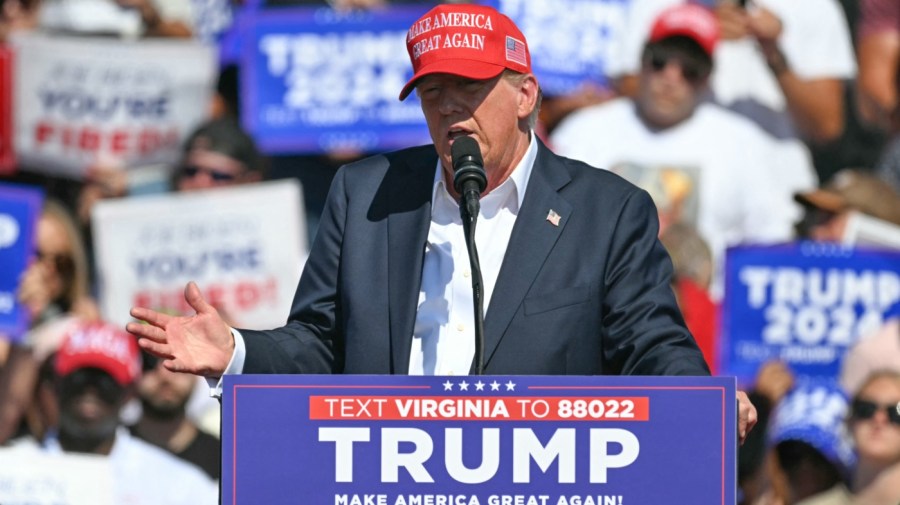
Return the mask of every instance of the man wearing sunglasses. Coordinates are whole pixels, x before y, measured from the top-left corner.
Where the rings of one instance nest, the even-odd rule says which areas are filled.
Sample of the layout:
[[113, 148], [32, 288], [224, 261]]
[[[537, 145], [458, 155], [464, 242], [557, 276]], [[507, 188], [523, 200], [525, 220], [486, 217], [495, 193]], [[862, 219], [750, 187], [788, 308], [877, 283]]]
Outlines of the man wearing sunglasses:
[[141, 374], [141, 361], [136, 340], [116, 326], [100, 322], [78, 322], [65, 335], [56, 356], [49, 358], [53, 374], [41, 385], [43, 397], [55, 398], [58, 411], [58, 427], [40, 440], [23, 439], [13, 442], [20, 450], [32, 449], [51, 454], [76, 453], [107, 457], [111, 474], [113, 503], [139, 505], [200, 505], [217, 503], [217, 485], [198, 468], [158, 448], [131, 436], [120, 422], [120, 411], [133, 396], [136, 382]]
[[798, 216], [792, 206], [789, 187], [779, 191], [779, 178], [768, 175], [774, 154], [774, 142], [749, 120], [706, 101], [713, 64], [712, 56], [719, 38], [719, 27], [713, 12], [697, 4], [682, 4], [663, 11], [655, 21], [644, 47], [638, 93], [635, 98], [623, 97], [573, 113], [552, 133], [551, 144], [559, 154], [584, 161], [593, 166], [611, 169], [651, 193], [660, 216], [662, 234], [670, 224], [683, 223], [695, 227], [710, 248], [714, 264], [711, 293], [717, 299], [721, 286], [721, 265], [726, 247], [743, 242], [768, 243], [790, 239], [792, 224]]

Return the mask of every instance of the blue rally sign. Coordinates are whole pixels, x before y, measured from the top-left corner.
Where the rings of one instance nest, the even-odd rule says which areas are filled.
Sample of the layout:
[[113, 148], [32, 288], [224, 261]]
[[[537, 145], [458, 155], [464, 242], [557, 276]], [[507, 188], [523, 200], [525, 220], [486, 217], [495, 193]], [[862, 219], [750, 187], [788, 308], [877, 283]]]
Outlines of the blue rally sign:
[[0, 266], [0, 336], [17, 340], [24, 334], [28, 324], [27, 309], [17, 302], [17, 292], [21, 275], [25, 270], [34, 250], [34, 231], [36, 222], [41, 213], [43, 193], [39, 188], [12, 184], [0, 184]]
[[501, 11], [513, 20], [527, 38], [533, 69], [545, 94], [552, 96], [571, 93], [587, 83], [604, 87], [608, 86], [607, 67], [610, 61], [618, 56], [630, 0], [490, 0], [485, 2]]
[[857, 339], [880, 326], [885, 316], [900, 299], [900, 251], [845, 248], [836, 244], [803, 242], [776, 246], [748, 246], [729, 249], [726, 256], [725, 277], [726, 288], [722, 317], [721, 373], [737, 376], [739, 384], [752, 384], [759, 366], [766, 361], [776, 359], [783, 361], [798, 375], [813, 377], [837, 377], [844, 353]]
[[242, 115], [246, 126], [265, 151], [272, 153], [297, 152], [313, 153], [340, 150], [377, 151], [407, 147], [430, 142], [420, 104], [414, 94], [401, 103], [398, 99], [401, 88], [413, 74], [405, 44], [407, 30], [427, 9], [423, 7], [399, 7], [362, 11], [340, 12], [327, 8], [298, 8], [262, 10], [252, 13], [243, 21], [242, 36], [246, 42], [242, 62], [242, 84], [245, 90]]
[[222, 504], [395, 505], [636, 505], [652, 503], [735, 504], [736, 410], [734, 377], [656, 377], [472, 376], [460, 377], [275, 375], [276, 376], [225, 376], [222, 423]]

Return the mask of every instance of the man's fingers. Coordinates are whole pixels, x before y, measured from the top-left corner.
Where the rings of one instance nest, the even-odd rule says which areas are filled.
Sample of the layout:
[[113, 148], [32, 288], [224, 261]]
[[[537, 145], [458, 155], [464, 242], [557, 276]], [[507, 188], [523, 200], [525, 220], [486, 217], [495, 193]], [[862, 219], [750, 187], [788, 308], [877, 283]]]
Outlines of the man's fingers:
[[199, 288], [195, 282], [191, 281], [186, 286], [184, 295], [187, 302], [198, 314], [209, 313], [215, 313], [216, 309], [206, 302], [201, 293]]
[[131, 322], [126, 325], [126, 331], [142, 339], [148, 339], [160, 343], [167, 343], [167, 337], [164, 330], [155, 326], [132, 322]]
[[171, 320], [171, 316], [153, 310], [140, 307], [135, 307], [130, 310], [130, 315], [135, 318], [146, 322], [156, 327], [164, 327]]
[[162, 359], [168, 360], [172, 358], [168, 345], [163, 344], [152, 341], [145, 338], [139, 338], [138, 343], [139, 347], [152, 355]]

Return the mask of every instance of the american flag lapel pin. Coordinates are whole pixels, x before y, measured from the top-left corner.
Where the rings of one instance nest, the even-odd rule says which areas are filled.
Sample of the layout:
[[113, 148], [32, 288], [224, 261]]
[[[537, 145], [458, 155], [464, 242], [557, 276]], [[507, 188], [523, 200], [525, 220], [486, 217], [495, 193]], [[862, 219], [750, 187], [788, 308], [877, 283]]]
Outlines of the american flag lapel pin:
[[561, 217], [555, 210], [551, 209], [550, 209], [546, 218], [546, 220], [550, 222], [553, 225], [558, 227]]

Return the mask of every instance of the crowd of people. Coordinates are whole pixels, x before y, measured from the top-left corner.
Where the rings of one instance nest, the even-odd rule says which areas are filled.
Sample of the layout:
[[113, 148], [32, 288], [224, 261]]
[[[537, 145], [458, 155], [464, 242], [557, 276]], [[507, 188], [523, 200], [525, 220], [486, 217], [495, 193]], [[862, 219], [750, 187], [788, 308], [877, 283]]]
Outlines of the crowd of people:
[[[876, 223], [878, 232], [865, 243], [900, 250], [900, 72], [900, 4], [893, 0], [761, 0], [735, 1], [629, 0], [617, 58], [609, 63], [608, 89], [583, 88], [568, 95], [533, 97], [542, 107], [532, 126], [539, 139], [554, 153], [614, 173], [648, 192], [656, 207], [660, 238], [674, 264], [671, 286], [684, 319], [713, 373], [717, 373], [726, 250], [734, 246], [808, 240], [860, 245], [859, 219]], [[191, 375], [171, 372], [153, 353], [141, 352], [133, 336], [105, 321], [96, 299], [91, 213], [99, 200], [132, 197], [126, 168], [100, 159], [78, 179], [47, 175], [35, 166], [19, 166], [5, 181], [42, 186], [47, 197], [35, 230], [35, 258], [21, 274], [17, 294], [31, 321], [23, 336], [0, 335], [0, 442], [18, 450], [99, 454], [110, 458], [115, 484], [115, 503], [214, 503], [219, 469], [216, 421], [191, 410], [191, 402], [206, 394], [206, 383]], [[750, 505], [838, 504], [897, 505], [900, 495], [900, 313], [894, 309], [874, 334], [859, 335], [845, 357], [839, 377], [811, 381], [777, 360], [761, 366], [750, 393], [759, 421], [739, 450], [740, 503]], [[168, 171], [167, 192], [201, 191], [291, 177], [302, 182], [310, 237], [316, 233], [337, 168], [371, 153], [325, 152], [265, 156], [240, 121], [240, 67], [224, 61], [206, 120], [180, 141], [183, 149]], [[261, 9], [308, 4], [342, 10], [379, 8], [395, 3], [439, 3], [380, 0], [217, 2], [184, 2], [169, 0], [0, 0], [0, 42], [26, 31], [129, 38], [193, 38], [214, 44], [249, 4]], [[432, 78], [414, 83], [428, 120], [449, 106], [427, 96], [422, 81], [444, 89], [462, 84]], [[493, 290], [503, 254], [486, 260]], [[417, 373], [440, 373], [425, 351]], [[169, 488], [154, 486], [148, 467], [174, 484]], [[339, 366], [353, 367], [352, 352]]]

